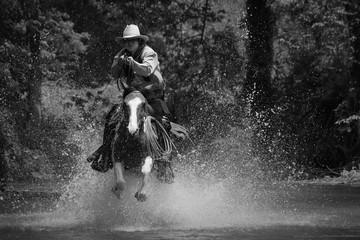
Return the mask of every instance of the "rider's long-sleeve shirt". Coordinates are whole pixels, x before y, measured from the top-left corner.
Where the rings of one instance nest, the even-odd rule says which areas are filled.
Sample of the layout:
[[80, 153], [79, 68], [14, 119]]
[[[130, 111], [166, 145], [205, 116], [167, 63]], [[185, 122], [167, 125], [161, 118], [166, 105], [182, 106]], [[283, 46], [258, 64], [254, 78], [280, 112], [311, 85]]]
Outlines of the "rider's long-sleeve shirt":
[[[155, 92], [159, 93], [159, 91], [164, 92], [165, 84], [160, 71], [160, 65], [158, 59], [157, 53], [153, 49], [148, 46], [145, 46], [141, 54], [141, 61], [136, 61], [134, 60], [131, 66], [131, 70], [134, 76], [133, 79], [127, 79], [127, 84], [137, 89], [147, 88]], [[111, 68], [111, 72], [112, 76], [116, 79], [120, 77], [124, 74], [123, 67], [123, 63], [118, 59], [124, 54], [126, 50], [122, 49], [115, 57]]]

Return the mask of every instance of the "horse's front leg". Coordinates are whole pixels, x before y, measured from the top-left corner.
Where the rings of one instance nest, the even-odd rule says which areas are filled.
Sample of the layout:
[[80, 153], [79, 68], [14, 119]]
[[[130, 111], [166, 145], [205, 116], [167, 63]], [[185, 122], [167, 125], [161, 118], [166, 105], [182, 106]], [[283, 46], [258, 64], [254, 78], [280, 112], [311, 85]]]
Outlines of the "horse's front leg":
[[148, 183], [153, 165], [153, 159], [149, 156], [145, 158], [144, 163], [141, 170], [142, 174], [142, 183], [141, 187], [137, 193], [135, 195], [135, 199], [136, 197], [138, 201], [142, 202], [146, 201], [147, 197], [148, 187]]
[[121, 193], [125, 190], [126, 184], [123, 173], [124, 172], [123, 163], [119, 162], [114, 162], [114, 166], [115, 180], [115, 186], [111, 189], [112, 193], [114, 193], [118, 199], [120, 199]]
[[126, 185], [126, 182], [124, 178], [124, 165], [120, 158], [119, 160], [118, 158], [118, 154], [116, 152], [116, 147], [115, 149], [116, 144], [119, 139], [118, 135], [116, 135], [112, 143], [111, 156], [113, 163], [114, 170], [115, 176], [115, 185], [111, 190], [113, 194], [115, 194], [118, 199], [120, 198], [121, 194], [125, 189]]

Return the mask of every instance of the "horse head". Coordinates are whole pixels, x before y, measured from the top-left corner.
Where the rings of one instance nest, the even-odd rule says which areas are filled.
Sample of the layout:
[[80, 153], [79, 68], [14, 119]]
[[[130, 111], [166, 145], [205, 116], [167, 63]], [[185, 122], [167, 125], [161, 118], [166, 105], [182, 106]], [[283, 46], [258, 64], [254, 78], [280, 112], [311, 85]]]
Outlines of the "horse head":
[[134, 136], [138, 134], [142, 125], [144, 122], [147, 116], [151, 114], [152, 110], [146, 99], [143, 94], [139, 91], [135, 89], [127, 87], [128, 88], [124, 88], [124, 93], [123, 98], [124, 100], [125, 118], [127, 121], [127, 128], [130, 135]]

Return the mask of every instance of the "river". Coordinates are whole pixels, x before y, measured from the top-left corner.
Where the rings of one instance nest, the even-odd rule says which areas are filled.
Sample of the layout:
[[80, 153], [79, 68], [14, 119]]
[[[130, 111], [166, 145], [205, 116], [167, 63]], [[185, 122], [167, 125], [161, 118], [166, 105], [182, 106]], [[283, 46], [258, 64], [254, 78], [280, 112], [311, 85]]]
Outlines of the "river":
[[[118, 239], [278, 239], [360, 239], [360, 187], [355, 185], [338, 185], [283, 183], [262, 184], [257, 190], [253, 184], [251, 188], [239, 187], [235, 190], [227, 185], [227, 182], [200, 182], [195, 183], [184, 178], [171, 185], [157, 185], [146, 203], [138, 203], [132, 195], [136, 189], [137, 179], [130, 177], [129, 188], [120, 201], [110, 194], [112, 174], [87, 173], [79, 176], [62, 188], [62, 193], [53, 192], [46, 190], [10, 192], [1, 202], [0, 227], [0, 239]], [[97, 179], [86, 184], [82, 182], [90, 179]]]

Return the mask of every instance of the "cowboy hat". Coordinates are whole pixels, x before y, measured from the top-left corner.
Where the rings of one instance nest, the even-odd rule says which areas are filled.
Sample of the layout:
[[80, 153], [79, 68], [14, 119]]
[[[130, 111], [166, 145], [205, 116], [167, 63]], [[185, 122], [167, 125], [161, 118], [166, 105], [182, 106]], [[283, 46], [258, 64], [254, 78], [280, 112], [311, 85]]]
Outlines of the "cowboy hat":
[[149, 37], [145, 35], [140, 35], [140, 32], [138, 26], [133, 24], [129, 24], [131, 25], [127, 25], [123, 32], [123, 37], [116, 37], [115, 40], [116, 42], [120, 43], [125, 39], [134, 39], [139, 38], [144, 40], [145, 42], [149, 40]]

